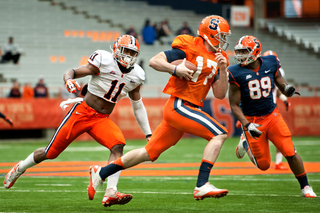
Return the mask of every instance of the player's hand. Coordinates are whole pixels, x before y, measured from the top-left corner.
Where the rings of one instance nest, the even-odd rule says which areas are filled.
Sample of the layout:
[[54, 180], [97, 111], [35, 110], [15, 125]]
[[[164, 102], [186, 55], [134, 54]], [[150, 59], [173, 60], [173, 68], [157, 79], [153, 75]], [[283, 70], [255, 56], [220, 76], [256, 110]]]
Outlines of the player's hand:
[[215, 52], [217, 63], [217, 64], [220, 70], [223, 70], [227, 68], [227, 59], [221, 54], [223, 53], [218, 52], [216, 54]]
[[248, 132], [252, 138], [256, 139], [255, 140], [261, 136], [262, 132], [256, 128], [263, 126], [255, 123], [249, 123], [244, 127], [246, 127], [246, 131], [248, 131]]
[[184, 58], [181, 64], [180, 64], [176, 67], [176, 71], [175, 75], [179, 77], [181, 79], [191, 80], [193, 78], [192, 74], [195, 72], [191, 70], [186, 67], [185, 64], [186, 58]]
[[148, 134], [150, 135], [146, 135], [146, 140], [149, 142], [151, 138], [152, 134]]
[[286, 111], [288, 111], [291, 104], [289, 103], [291, 102], [285, 101], [284, 102], [284, 103], [286, 107]]
[[69, 93], [76, 93], [78, 89], [79, 91], [80, 89], [80, 85], [73, 79], [67, 79], [65, 83], [65, 85]]
[[295, 88], [291, 85], [287, 84], [289, 85], [285, 85], [284, 90], [286, 96], [289, 97], [294, 96], [292, 95], [296, 94], [300, 96], [300, 93], [295, 91]]
[[10, 124], [12, 126], [13, 126], [13, 122], [11, 118], [7, 116], [4, 118], [6, 122]]

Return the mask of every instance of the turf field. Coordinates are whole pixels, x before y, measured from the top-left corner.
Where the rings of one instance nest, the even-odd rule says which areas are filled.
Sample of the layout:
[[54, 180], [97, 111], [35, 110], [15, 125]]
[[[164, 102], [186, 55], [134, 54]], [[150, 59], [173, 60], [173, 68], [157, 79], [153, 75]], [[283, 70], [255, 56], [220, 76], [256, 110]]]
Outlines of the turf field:
[[[192, 194], [196, 183], [198, 166], [206, 143], [203, 139], [196, 138], [182, 139], [176, 146], [171, 148], [161, 155], [155, 164], [145, 163], [139, 166], [123, 171], [118, 186], [120, 192], [134, 194], [131, 202], [125, 205], [106, 208], [101, 205], [104, 189], [99, 189], [93, 201], [88, 200], [86, 189], [89, 181], [88, 170], [89, 165], [93, 164], [104, 165], [110, 152], [95, 142], [75, 142], [69, 147], [55, 160], [45, 162], [28, 170], [16, 183], [10, 190], [0, 188], [0, 212], [135, 212], [263, 212], [320, 212], [320, 198], [310, 199], [302, 198], [298, 183], [291, 172], [274, 170], [273, 165], [267, 172], [261, 172], [250, 163], [247, 156], [240, 160], [235, 157], [235, 148], [238, 142], [238, 138], [230, 138], [225, 142], [214, 168], [211, 173], [210, 182], [218, 188], [226, 188], [230, 191], [227, 196], [219, 199], [209, 198], [199, 201], [195, 201]], [[296, 148], [305, 163], [308, 174], [309, 182], [316, 194], [320, 197], [320, 138], [312, 137], [295, 137], [293, 140]], [[12, 141], [8, 142], [0, 142], [0, 171], [1, 181], [15, 163], [25, 158], [37, 148], [46, 146], [47, 142], [25, 142]], [[128, 141], [124, 152], [141, 147], [147, 142], [143, 141]], [[271, 145], [272, 162], [274, 160], [275, 148]]]

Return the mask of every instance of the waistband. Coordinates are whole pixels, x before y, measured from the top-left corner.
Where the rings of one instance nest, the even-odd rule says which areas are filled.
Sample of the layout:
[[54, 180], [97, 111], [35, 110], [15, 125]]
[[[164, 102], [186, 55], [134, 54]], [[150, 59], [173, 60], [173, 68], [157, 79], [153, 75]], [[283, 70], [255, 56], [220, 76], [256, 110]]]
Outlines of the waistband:
[[272, 112], [266, 115], [260, 116], [245, 116], [247, 120], [251, 123], [259, 122], [267, 118], [274, 113], [277, 113], [278, 111], [278, 110], [276, 107]]
[[98, 112], [94, 109], [87, 105], [88, 104], [84, 101], [82, 101], [81, 104], [86, 109], [88, 113], [88, 115], [92, 115], [96, 117], [103, 118], [108, 118], [109, 116], [109, 114], [105, 114]]

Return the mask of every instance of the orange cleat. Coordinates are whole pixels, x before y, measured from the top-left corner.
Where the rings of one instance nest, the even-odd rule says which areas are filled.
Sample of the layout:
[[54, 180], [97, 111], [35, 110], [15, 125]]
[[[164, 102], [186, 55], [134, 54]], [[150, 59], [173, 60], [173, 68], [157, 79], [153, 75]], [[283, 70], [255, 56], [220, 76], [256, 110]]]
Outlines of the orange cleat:
[[105, 207], [110, 207], [110, 206], [118, 204], [119, 205], [123, 205], [127, 203], [132, 199], [132, 195], [130, 194], [126, 194], [120, 193], [111, 188], [109, 189], [107, 189], [107, 190], [102, 201], [102, 205]]
[[275, 169], [278, 170], [288, 170], [288, 167], [283, 166], [282, 162], [280, 162], [280, 163], [275, 165]]
[[88, 194], [89, 200], [93, 200], [94, 198], [95, 193], [98, 187], [102, 185], [103, 183], [103, 181], [100, 176], [99, 173], [101, 169], [101, 167], [97, 166], [91, 166], [89, 170], [90, 176], [90, 182], [88, 188]]

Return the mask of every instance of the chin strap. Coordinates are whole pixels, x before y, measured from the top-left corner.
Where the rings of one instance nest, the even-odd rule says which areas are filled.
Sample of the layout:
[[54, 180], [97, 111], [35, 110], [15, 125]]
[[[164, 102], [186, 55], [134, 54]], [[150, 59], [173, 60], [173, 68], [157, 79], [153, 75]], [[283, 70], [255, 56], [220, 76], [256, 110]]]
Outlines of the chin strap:
[[148, 136], [152, 134], [148, 119], [146, 110], [144, 105], [142, 101], [142, 99], [141, 97], [138, 101], [130, 99], [134, 114], [135, 117], [140, 127], [146, 136]]

